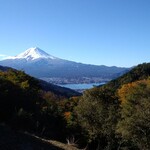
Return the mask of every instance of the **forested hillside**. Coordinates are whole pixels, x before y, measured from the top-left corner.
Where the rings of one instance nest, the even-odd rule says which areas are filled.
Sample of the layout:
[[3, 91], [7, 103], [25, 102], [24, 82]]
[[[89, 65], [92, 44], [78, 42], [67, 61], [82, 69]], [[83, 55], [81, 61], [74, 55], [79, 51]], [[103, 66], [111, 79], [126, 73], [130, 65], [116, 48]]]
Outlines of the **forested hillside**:
[[119, 78], [111, 81], [108, 84], [85, 91], [82, 96], [75, 96], [68, 98], [68, 96], [62, 96], [59, 94], [46, 90], [47, 91], [42, 90], [39, 81], [19, 71], [9, 70], [5, 72], [0, 72], [0, 122], [8, 125], [14, 130], [28, 131], [30, 133], [44, 137], [61, 141], [80, 148], [85, 148], [89, 150], [146, 150], [150, 150], [150, 76], [150, 63], [145, 63], [133, 68], [132, 70]]
[[66, 141], [66, 122], [64, 118], [62, 111], [59, 106], [60, 104], [71, 96], [76, 95], [80, 95], [80, 94], [71, 90], [66, 88], [62, 88], [51, 84], [46, 84], [44, 88], [44, 83], [45, 83], [30, 76], [21, 71], [14, 70], [9, 68], [7, 69], [1, 68], [6, 71], [0, 71], [0, 123], [5, 124], [9, 126], [14, 130], [18, 130], [25, 131], [36, 134], [36, 135], [45, 136], [55, 140]]
[[95, 145], [95, 148], [102, 149], [116, 150], [117, 149], [132, 149], [149, 150], [150, 148], [150, 87], [150, 77], [149, 79], [150, 71], [150, 63], [138, 65], [138, 66], [134, 68], [128, 73], [119, 78], [114, 80], [103, 86], [98, 88], [94, 88], [85, 92], [79, 102], [78, 105], [75, 109], [77, 116], [79, 122], [82, 128], [85, 132], [88, 138], [89, 142], [92, 147], [91, 150]]
[[[35, 79], [27, 75], [20, 71], [10, 70], [6, 71], [8, 72], [0, 72], [0, 121], [9, 124], [14, 128], [20, 129], [24, 129], [28, 131], [39, 132], [48, 132], [47, 126], [52, 127], [50, 128], [55, 128], [55, 123], [59, 125], [59, 120], [61, 123], [61, 119], [58, 119], [60, 115], [58, 113], [56, 104], [51, 105], [51, 103], [58, 103], [56, 102], [60, 100], [65, 98], [63, 97], [55, 95], [52, 91], [47, 92], [43, 91], [40, 87], [40, 86], [39, 82]], [[48, 120], [54, 120], [52, 121], [54, 122], [49, 124]], [[54, 134], [57, 135], [57, 133]]]

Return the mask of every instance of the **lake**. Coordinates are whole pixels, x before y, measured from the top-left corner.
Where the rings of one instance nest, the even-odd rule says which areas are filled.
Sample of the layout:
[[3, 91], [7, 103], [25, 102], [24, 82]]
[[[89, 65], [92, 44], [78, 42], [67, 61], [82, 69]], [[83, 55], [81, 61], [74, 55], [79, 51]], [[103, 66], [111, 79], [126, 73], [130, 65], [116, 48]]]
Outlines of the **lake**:
[[83, 90], [93, 88], [95, 86], [97, 86], [105, 84], [104, 82], [100, 83], [95, 83], [81, 84], [62, 84], [58, 86], [60, 86], [68, 88], [75, 90], [80, 90], [78, 89]]

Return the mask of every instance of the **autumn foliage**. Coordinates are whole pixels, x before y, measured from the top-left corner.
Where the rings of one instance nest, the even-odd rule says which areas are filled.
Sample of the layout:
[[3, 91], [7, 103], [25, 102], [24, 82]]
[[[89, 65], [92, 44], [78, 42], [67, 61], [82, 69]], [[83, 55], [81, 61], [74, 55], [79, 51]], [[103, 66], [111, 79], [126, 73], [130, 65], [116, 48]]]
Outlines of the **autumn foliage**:
[[130, 72], [116, 79], [109, 82], [108, 84], [85, 91], [82, 96], [72, 97], [69, 98], [65, 95], [56, 94], [60, 92], [49, 90], [42, 90], [38, 80], [27, 75], [21, 71], [11, 70], [3, 72], [0, 72], [0, 123], [4, 123], [12, 127], [13, 129], [27, 131], [41, 136], [66, 142], [66, 139], [74, 138], [80, 148], [86, 148], [90, 150], [150, 150], [150, 63], [139, 65], [131, 70]]

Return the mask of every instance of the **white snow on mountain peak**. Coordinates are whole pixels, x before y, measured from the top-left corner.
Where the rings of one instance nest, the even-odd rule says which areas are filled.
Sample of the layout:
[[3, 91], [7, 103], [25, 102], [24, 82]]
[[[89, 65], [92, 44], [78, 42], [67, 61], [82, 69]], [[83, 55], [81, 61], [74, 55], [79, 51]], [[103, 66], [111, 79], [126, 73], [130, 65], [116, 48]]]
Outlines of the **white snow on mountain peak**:
[[57, 58], [51, 55], [50, 55], [39, 48], [37, 47], [33, 47], [35, 48], [30, 48], [25, 51], [24, 52], [19, 54], [19, 55], [13, 57], [9, 57], [9, 59], [20, 59], [33, 60], [41, 58], [50, 59], [57, 59]]

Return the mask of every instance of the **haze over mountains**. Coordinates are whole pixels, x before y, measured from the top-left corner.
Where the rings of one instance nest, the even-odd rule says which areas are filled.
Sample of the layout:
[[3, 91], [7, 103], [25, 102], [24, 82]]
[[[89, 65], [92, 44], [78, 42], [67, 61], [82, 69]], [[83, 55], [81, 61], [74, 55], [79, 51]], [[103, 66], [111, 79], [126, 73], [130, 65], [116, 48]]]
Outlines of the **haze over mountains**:
[[4, 66], [8, 66], [16, 69], [25, 71], [26, 73], [35, 77], [40, 78], [53, 83], [84, 83], [99, 82], [103, 82], [108, 81], [117, 77], [121, 75], [127, 71], [129, 69], [125, 68], [117, 67], [114, 66], [110, 67], [102, 65], [100, 65], [102, 66], [79, 63], [62, 59], [53, 56], [47, 53], [39, 48], [35, 47], [36, 48], [30, 48], [25, 51], [17, 56], [9, 57], [7, 59], [0, 61], [0, 65]]

